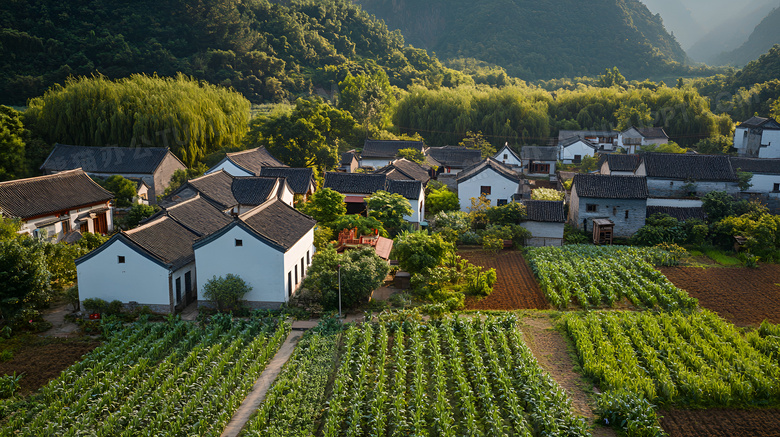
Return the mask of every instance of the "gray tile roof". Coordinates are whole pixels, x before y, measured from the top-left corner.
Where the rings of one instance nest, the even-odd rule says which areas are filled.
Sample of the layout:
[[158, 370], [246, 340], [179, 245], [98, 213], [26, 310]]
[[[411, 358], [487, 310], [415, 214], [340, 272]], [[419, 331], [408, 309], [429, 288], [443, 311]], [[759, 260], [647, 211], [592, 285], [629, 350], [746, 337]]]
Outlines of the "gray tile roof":
[[622, 176], [590, 174], [576, 174], [573, 181], [572, 190], [576, 190], [578, 197], [621, 199], [645, 199], [648, 197], [647, 180], [644, 176]]
[[664, 131], [663, 127], [650, 127], [646, 128], [636, 128], [639, 133], [645, 138], [652, 139], [667, 139], [669, 138], [665, 131]]
[[256, 175], [261, 172], [262, 167], [286, 167], [286, 165], [272, 156], [262, 145], [260, 147], [239, 152], [227, 153], [225, 160], [228, 160], [239, 167], [251, 173]]
[[551, 146], [523, 146], [520, 151], [521, 158], [524, 160], [557, 161], [558, 152], [558, 148]]
[[349, 150], [351, 151], [343, 152], [341, 155], [341, 159], [340, 164], [343, 165], [349, 165], [353, 162], [351, 161], [356, 158], [356, 154], [355, 150]]
[[161, 205], [164, 206], [176, 203], [193, 197], [198, 194], [222, 210], [239, 205], [253, 206], [262, 204], [277, 193], [274, 189], [277, 185], [277, 180], [284, 181], [284, 179], [273, 177], [257, 176], [235, 177], [222, 170], [189, 181], [170, 195], [165, 198]]
[[489, 157], [484, 160], [465, 169], [458, 174], [456, 179], [458, 183], [462, 183], [485, 170], [491, 169], [503, 176], [512, 181], [520, 182], [521, 178], [520, 174], [512, 169], [512, 168], [490, 157]]
[[289, 249], [316, 225], [316, 221], [310, 217], [301, 213], [278, 199], [273, 199], [239, 216], [240, 220], [265, 239], [285, 251]]
[[193, 242], [201, 236], [166, 215], [163, 215], [154, 220], [145, 223], [137, 228], [121, 233], [127, 238], [139, 246], [144, 250], [173, 269], [180, 267], [194, 260]]
[[134, 147], [96, 147], [55, 144], [54, 148], [40, 169], [46, 172], [56, 172], [81, 168], [88, 173], [125, 174], [152, 174], [170, 152], [168, 148]]
[[526, 207], [527, 214], [530, 221], [546, 222], [565, 223], [565, 210], [563, 201], [530, 200], [523, 202]]
[[208, 235], [220, 229], [233, 221], [230, 217], [217, 208], [212, 204], [199, 196], [169, 207], [157, 214], [162, 215], [166, 215], [193, 231], [201, 236]]
[[701, 181], [735, 181], [736, 177], [729, 161], [729, 157], [725, 155], [673, 154], [675, 153], [646, 153], [641, 155], [645, 168], [647, 177], [654, 178], [675, 179]]
[[772, 158], [753, 158], [729, 157], [732, 167], [735, 172], [739, 171], [750, 172], [756, 174], [780, 174], [780, 158], [770, 159]]
[[503, 153], [501, 153], [505, 150], [517, 160], [520, 161], [521, 159], [517, 152], [513, 149], [507, 145], [506, 145], [500, 149], [494, 156], [495, 160], [502, 161], [503, 157]]
[[430, 177], [428, 171], [420, 165], [414, 162], [403, 158], [395, 160], [390, 164], [374, 172], [374, 174], [386, 174], [388, 178], [399, 180], [416, 180], [426, 184]]
[[392, 140], [380, 140], [366, 139], [361, 154], [361, 158], [393, 158], [397, 156], [400, 149], [412, 148], [422, 152], [424, 148], [424, 143], [420, 141]]
[[343, 194], [349, 193], [362, 194], [369, 194], [384, 189], [386, 182], [386, 176], [382, 174], [350, 173], [329, 172], [325, 173], [323, 188], [328, 188]]
[[675, 218], [680, 221], [684, 221], [690, 219], [697, 219], [706, 220], [707, 216], [702, 207], [680, 207], [658, 206], [652, 206], [648, 205], [646, 211], [646, 217], [650, 217], [654, 214], [660, 213], [668, 215]]
[[423, 187], [421, 181], [411, 180], [397, 180], [387, 179], [386, 183], [385, 190], [390, 193], [400, 194], [407, 199], [415, 200], [419, 199]]
[[231, 186], [231, 190], [237, 204], [244, 205], [260, 205], [266, 201], [275, 194], [274, 188], [277, 186], [277, 177], [268, 177], [256, 176], [254, 177], [235, 177], [232, 182]]
[[263, 167], [258, 176], [279, 177], [284, 177], [292, 190], [295, 194], [305, 194], [313, 189], [314, 181], [313, 168], [272, 167]]
[[601, 160], [607, 162], [609, 167], [610, 171], [625, 171], [634, 172], [639, 166], [641, 160], [639, 155], [613, 154], [603, 154]]
[[50, 175], [9, 181], [0, 183], [0, 210], [7, 216], [25, 219], [46, 215], [62, 211], [109, 201], [115, 195], [96, 184], [81, 168]]
[[611, 137], [616, 139], [618, 135], [618, 132], [614, 131], [583, 130], [561, 130], [558, 137], [559, 143], [570, 138], [575, 137], [584, 139], [587, 137]]
[[465, 168], [475, 164], [481, 161], [481, 151], [477, 149], [471, 149], [460, 146], [446, 146], [442, 147], [431, 147], [426, 150], [426, 155], [431, 156], [435, 161], [439, 162], [441, 166], [453, 168]]
[[780, 124], [772, 118], [766, 118], [754, 116], [749, 119], [739, 124], [738, 127], [757, 128], [776, 130], [780, 129]]
[[559, 147], [567, 147], [573, 144], [582, 141], [585, 145], [595, 149], [599, 149], [597, 145], [586, 139], [575, 136], [572, 136], [559, 141]]
[[224, 171], [218, 171], [189, 181], [182, 186], [177, 192], [189, 187], [193, 188], [203, 196], [219, 204], [223, 209], [235, 206], [238, 202], [235, 197], [232, 190], [232, 185], [234, 177]]

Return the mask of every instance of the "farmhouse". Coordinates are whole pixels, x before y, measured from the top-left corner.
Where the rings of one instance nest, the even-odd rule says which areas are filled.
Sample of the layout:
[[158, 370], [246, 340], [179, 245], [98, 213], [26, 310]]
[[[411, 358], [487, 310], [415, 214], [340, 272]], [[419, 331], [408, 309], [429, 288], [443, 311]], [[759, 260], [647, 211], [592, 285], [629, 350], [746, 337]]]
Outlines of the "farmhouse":
[[633, 126], [618, 134], [618, 138], [617, 142], [619, 146], [623, 148], [630, 154], [637, 153], [641, 147], [653, 144], [665, 144], [669, 142], [668, 136], [662, 127], [656, 127], [638, 128]]
[[[198, 285], [199, 296], [203, 296], [203, 284], [210, 279], [231, 273], [240, 276], [252, 289], [244, 298], [252, 308], [277, 308], [286, 302], [299, 286], [308, 270], [315, 249], [313, 245], [315, 221], [278, 199], [271, 199], [261, 205], [240, 215], [236, 219], [210, 235], [197, 241], [193, 246], [196, 265], [201, 279]], [[201, 299], [198, 305], [210, 305]]]
[[135, 180], [140, 179], [149, 187], [147, 198], [152, 204], [156, 203], [156, 196], [161, 195], [168, 186], [175, 170], [185, 170], [186, 166], [167, 148], [137, 147], [96, 147], [55, 144], [54, 148], [40, 168], [44, 174], [53, 174], [79, 168], [91, 176], [104, 179], [114, 175], [120, 175], [126, 178]]
[[469, 211], [472, 198], [479, 198], [482, 194], [489, 200], [492, 205], [503, 205], [513, 200], [518, 191], [522, 177], [518, 172], [492, 158], [488, 157], [481, 162], [466, 169], [457, 176], [457, 185], [461, 211]]
[[777, 214], [780, 209], [780, 159], [768, 158], [754, 158], [730, 157], [732, 167], [735, 172], [749, 172], [753, 175], [750, 181], [751, 185], [748, 189], [744, 191], [749, 197], [756, 198], [767, 206], [771, 212]]
[[314, 192], [316, 185], [312, 168], [273, 167], [263, 167], [257, 176], [265, 177], [284, 178], [294, 194], [300, 196], [305, 200]]
[[602, 154], [600, 160], [599, 168], [601, 174], [608, 175], [634, 175], [641, 161], [640, 155], [612, 154]]
[[398, 152], [402, 149], [406, 149], [411, 148], [423, 153], [425, 149], [423, 141], [389, 140], [380, 140], [366, 139], [361, 153], [360, 162], [360, 167], [370, 167], [374, 169], [378, 169], [389, 164], [398, 156]]
[[582, 130], [578, 131], [570, 130], [560, 130], [558, 138], [558, 144], [564, 143], [567, 140], [574, 137], [586, 140], [597, 146], [599, 151], [612, 151], [616, 148], [618, 133], [614, 131]]
[[[734, 195], [738, 190], [737, 179], [727, 155], [709, 155], [662, 153], [644, 153], [635, 174], [639, 176], [646, 176], [649, 196], [655, 198], [661, 198], [700, 197], [712, 191], [725, 191]], [[667, 206], [683, 206], [674, 201], [670, 200]]]
[[588, 140], [577, 137], [571, 137], [558, 143], [558, 160], [565, 164], [576, 164], [581, 162], [582, 158], [596, 156], [598, 149], [598, 145]]
[[88, 232], [106, 234], [113, 231], [113, 212], [110, 201], [114, 197], [112, 193], [99, 186], [81, 169], [63, 171], [50, 175], [4, 182], [0, 183], [0, 215], [21, 220], [21, 233], [44, 238], [57, 242], [77, 232]]
[[259, 175], [263, 167], [286, 167], [286, 165], [272, 156], [263, 146], [239, 152], [228, 153], [218, 164], [211, 168], [205, 173], [208, 175], [223, 170], [229, 174], [235, 176], [254, 176]]
[[99, 298], [107, 301], [120, 300], [128, 306], [147, 305], [154, 311], [168, 313], [180, 309], [196, 300], [197, 280], [195, 259], [192, 245], [198, 239], [214, 232], [232, 222], [231, 218], [198, 195], [190, 199], [165, 209], [147, 220], [140, 226], [129, 231], [120, 231], [97, 249], [76, 260], [80, 299]]
[[431, 147], [426, 150], [425, 154], [440, 164], [438, 171], [439, 174], [457, 175], [466, 168], [475, 164], [481, 161], [481, 151], [476, 149], [471, 149], [460, 146], [446, 146], [442, 147]]
[[571, 199], [569, 205], [569, 222], [574, 226], [587, 231], [592, 230], [592, 224], [594, 219], [606, 219], [614, 222], [614, 235], [620, 237], [630, 237], [641, 227], [645, 224], [648, 190], [647, 178], [638, 176], [622, 176], [587, 174], [577, 174], [574, 178], [571, 193]]
[[505, 144], [506, 145], [494, 155], [494, 159], [509, 167], [522, 167], [522, 161], [520, 157], [512, 148]]
[[532, 177], [548, 177], [555, 178], [555, 169], [558, 156], [558, 151], [556, 147], [548, 146], [525, 146], [520, 149], [520, 154], [522, 162], [522, 170], [525, 175]]
[[429, 170], [417, 163], [403, 158], [392, 161], [389, 165], [375, 171], [374, 174], [386, 174], [388, 179], [397, 180], [415, 180], [421, 182], [424, 186], [430, 179], [430, 175]]
[[407, 199], [413, 212], [412, 216], [404, 216], [405, 220], [411, 223], [419, 223], [424, 219], [425, 209], [425, 196], [423, 184], [417, 180], [393, 180], [385, 174], [326, 172], [323, 186], [345, 195], [345, 201], [348, 214], [361, 214], [366, 211], [365, 199], [374, 193], [381, 190], [401, 195]]
[[563, 242], [564, 224], [566, 219], [564, 201], [557, 201], [530, 200], [522, 202], [526, 207], [528, 219], [519, 224], [531, 233], [532, 237], [526, 241], [526, 245], [535, 247], [544, 246], [561, 246]]
[[354, 173], [359, 166], [359, 162], [357, 158], [357, 154], [354, 149], [341, 154], [340, 166], [338, 171], [349, 173]]
[[735, 130], [733, 144], [740, 157], [765, 158], [780, 158], [780, 123], [771, 118], [765, 118], [754, 116], [738, 125]]

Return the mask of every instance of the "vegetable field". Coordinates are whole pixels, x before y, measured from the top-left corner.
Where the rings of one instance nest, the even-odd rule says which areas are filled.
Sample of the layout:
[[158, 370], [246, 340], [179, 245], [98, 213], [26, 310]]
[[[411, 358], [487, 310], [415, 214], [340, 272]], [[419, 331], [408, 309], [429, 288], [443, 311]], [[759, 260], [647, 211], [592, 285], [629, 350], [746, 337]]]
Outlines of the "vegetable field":
[[205, 327], [173, 319], [165, 323], [139, 322], [117, 333], [108, 341], [67, 370], [10, 414], [1, 433], [28, 436], [56, 435], [60, 436], [219, 435], [289, 331], [289, 324], [257, 320], [232, 322], [229, 316], [213, 317], [212, 323]]
[[604, 246], [573, 245], [561, 247], [545, 247], [528, 249], [528, 259], [543, 291], [549, 300], [555, 307], [564, 308], [574, 301], [585, 310], [594, 307], [613, 307], [624, 297], [638, 308], [659, 308], [667, 310], [690, 309], [697, 307], [697, 300], [691, 297], [683, 290], [678, 288], [655, 269], [653, 265], [670, 265], [674, 260], [672, 255], [660, 249], [623, 246]]
[[494, 286], [493, 291], [489, 296], [481, 298], [470, 296], [466, 297], [466, 309], [473, 310], [504, 310], [527, 309], [550, 309], [549, 303], [540, 289], [533, 275], [524, 258], [522, 252], [513, 250], [505, 251], [494, 254], [481, 250], [463, 250], [457, 253], [473, 264], [487, 268], [495, 268], [497, 273], [497, 281]]

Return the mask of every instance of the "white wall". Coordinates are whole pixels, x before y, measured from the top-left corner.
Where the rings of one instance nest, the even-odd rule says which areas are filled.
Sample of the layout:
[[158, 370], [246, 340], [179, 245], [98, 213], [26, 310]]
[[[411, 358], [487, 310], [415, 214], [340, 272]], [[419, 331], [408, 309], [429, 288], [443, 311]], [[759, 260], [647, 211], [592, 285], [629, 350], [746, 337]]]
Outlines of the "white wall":
[[256, 176], [240, 168], [234, 164], [230, 161], [226, 159], [221, 163], [207, 171], [206, 174], [210, 174], [222, 170], [233, 176]]
[[[185, 274], [190, 271], [191, 275], [191, 286], [193, 291], [197, 291], [196, 270], [196, 264], [194, 261], [180, 268], [173, 272], [171, 285], [172, 287], [172, 298], [175, 305], [183, 304], [186, 300], [186, 291]], [[177, 302], [176, 299], [176, 280], [181, 277], [181, 301]]]
[[394, 158], [371, 158], [367, 159], [360, 159], [360, 167], [373, 167], [375, 170], [384, 167], [388, 165], [392, 162]]
[[519, 186], [518, 182], [512, 181], [501, 175], [489, 167], [464, 182], [458, 182], [458, 194], [460, 203], [461, 211], [469, 211], [472, 197], [479, 198], [481, 193], [480, 190], [481, 186], [491, 186], [491, 194], [485, 197], [491, 201], [491, 206], [496, 206], [499, 199], [504, 199], [508, 202], [512, 202], [512, 196], [518, 192]]
[[582, 159], [587, 156], [591, 156], [591, 157], [595, 155], [595, 150], [580, 140], [566, 147], [562, 147], [559, 153], [559, 159], [564, 163], [569, 164], [574, 162], [575, 155], [580, 155]]
[[773, 193], [774, 184], [780, 183], [780, 175], [754, 174], [751, 180], [752, 186], [745, 192], [752, 193]]
[[403, 219], [411, 223], [419, 223], [423, 221], [425, 216], [425, 197], [424, 188], [421, 188], [421, 191], [419, 195], [419, 199], [409, 199], [410, 205], [412, 209], [413, 213], [411, 216], [404, 216]]
[[525, 242], [529, 246], [535, 247], [544, 246], [558, 246], [562, 245], [564, 230], [564, 223], [539, 222], [533, 221], [525, 221], [520, 223], [521, 226], [531, 232], [532, 238]]
[[735, 130], [733, 142], [733, 146], [739, 151], [745, 147], [746, 147], [748, 128], [744, 127], [737, 127]]
[[[287, 272], [292, 272], [293, 286], [293, 294], [300, 286], [300, 284], [303, 280], [310, 264], [315, 250], [313, 244], [314, 231], [312, 229], [284, 254], [285, 288], [285, 299], [287, 299]], [[298, 281], [296, 285], [295, 281], [295, 274], [296, 266], [298, 271]], [[303, 260], [304, 266], [303, 271], [301, 271], [301, 259]], [[309, 253], [309, 259], [307, 263], [307, 250]]]
[[702, 207], [703, 201], [695, 199], [667, 198], [647, 198], [647, 206], [665, 206], [672, 207], [687, 208]]
[[494, 157], [497, 161], [501, 162], [506, 165], [513, 166], [522, 166], [521, 160], [517, 159], [514, 154], [509, 151], [507, 146], [504, 146]]
[[[776, 130], [764, 130], [763, 133], [761, 143], [762, 147], [760, 147], [758, 157], [761, 158], [780, 158], [780, 131]], [[763, 147], [765, 145], [768, 147]]]
[[[168, 270], [138, 253], [119, 240], [114, 240], [111, 244], [96, 255], [77, 266], [79, 297], [81, 301], [88, 298], [98, 298], [108, 301], [119, 300], [125, 303], [135, 301], [142, 305], [170, 305]], [[118, 256], [125, 256], [125, 264], [118, 263]]]

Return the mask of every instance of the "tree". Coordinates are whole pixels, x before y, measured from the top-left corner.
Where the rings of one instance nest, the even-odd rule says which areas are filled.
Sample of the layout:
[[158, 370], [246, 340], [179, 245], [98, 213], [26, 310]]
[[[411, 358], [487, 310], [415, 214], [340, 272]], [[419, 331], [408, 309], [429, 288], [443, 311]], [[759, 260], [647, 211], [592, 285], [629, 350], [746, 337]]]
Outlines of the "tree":
[[459, 210], [460, 206], [458, 196], [454, 193], [448, 190], [446, 186], [440, 189], [432, 189], [426, 198], [426, 212], [431, 215], [435, 215], [442, 211], [446, 212]]
[[471, 149], [476, 149], [481, 151], [481, 158], [493, 157], [497, 152], [494, 146], [486, 140], [480, 130], [475, 133], [471, 131], [467, 131], [466, 136], [458, 145]]
[[202, 176], [209, 168], [204, 164], [199, 162], [193, 168], [181, 169], [175, 170], [169, 182], [169, 184], [165, 189], [163, 196], [167, 196], [176, 190], [182, 185], [188, 181], [188, 180]]
[[81, 250], [83, 254], [85, 254], [97, 248], [107, 241], [109, 237], [99, 234], [95, 233], [85, 232], [82, 236], [76, 243], [76, 244]]
[[13, 320], [24, 308], [36, 308], [49, 302], [52, 298], [50, 283], [51, 279], [51, 274], [47, 268], [46, 257], [40, 246], [30, 238], [18, 238], [4, 241], [0, 241], [0, 285], [0, 317], [7, 323]]
[[618, 124], [616, 129], [623, 131], [632, 126], [640, 128], [643, 127], [652, 126], [653, 118], [649, 106], [643, 102], [636, 102], [634, 103], [622, 103], [615, 114]]
[[404, 149], [400, 149], [397, 156], [417, 163], [422, 165], [425, 161], [425, 156], [420, 150], [413, 148], [406, 148]]
[[382, 68], [373, 65], [372, 72], [368, 74], [359, 74], [355, 77], [349, 72], [343, 81], [339, 83], [340, 91], [340, 108], [349, 111], [352, 115], [364, 128], [365, 136], [369, 137], [369, 130], [382, 130], [389, 122], [390, 109], [395, 105], [395, 96], [387, 75]]
[[454, 253], [454, 248], [452, 244], [447, 242], [438, 234], [430, 234], [426, 231], [419, 231], [417, 232], [405, 232], [395, 238], [393, 247], [392, 256], [399, 261], [399, 266], [404, 270], [412, 274], [423, 272], [426, 269], [431, 269], [441, 264], [445, 257]]
[[403, 216], [411, 216], [413, 213], [409, 200], [399, 194], [393, 193], [392, 194], [385, 191], [377, 191], [367, 199], [367, 204], [368, 216], [376, 219], [380, 221], [385, 229], [392, 233], [396, 233], [406, 226], [406, 222]]
[[733, 139], [722, 135], [716, 135], [718, 136], [702, 139], [693, 146], [696, 151], [702, 154], [721, 154], [728, 153], [733, 145]]
[[25, 143], [24, 139], [26, 131], [20, 117], [20, 113], [9, 107], [0, 105], [0, 181], [12, 180], [21, 177], [25, 172]]
[[734, 209], [735, 199], [730, 195], [724, 191], [712, 191], [703, 196], [702, 201], [702, 207], [707, 216], [708, 221], [712, 223], [718, 222], [725, 217], [733, 215]]
[[670, 141], [669, 143], [661, 144], [651, 144], [645, 145], [640, 147], [641, 152], [646, 152], [669, 153], [677, 153], [679, 154], [687, 152], [687, 149], [680, 147], [677, 143]]
[[346, 214], [346, 205], [344, 202], [345, 196], [329, 188], [322, 188], [311, 195], [309, 201], [300, 205], [299, 210], [315, 219], [318, 223], [327, 224], [333, 222], [338, 218]]
[[612, 69], [606, 68], [605, 73], [599, 76], [598, 86], [607, 88], [614, 86], [621, 86], [625, 84], [626, 80], [624, 76], [620, 73], [618, 67], [613, 67]]
[[205, 297], [210, 300], [216, 303], [218, 311], [240, 309], [244, 295], [252, 290], [252, 287], [247, 284], [240, 276], [229, 273], [223, 277], [213, 277], [205, 283], [203, 288]]
[[0, 241], [5, 241], [17, 238], [19, 236], [18, 232], [21, 228], [21, 220], [12, 218], [5, 217], [0, 214]]
[[751, 182], [754, 173], [741, 171], [741, 169], [737, 169], [736, 174], [738, 182], [738, 186], [741, 191], [745, 191], [754, 185]]
[[137, 226], [140, 222], [149, 217], [155, 214], [160, 208], [152, 205], [136, 204], [131, 207], [131, 208], [127, 215], [124, 219], [123, 224], [124, 229], [131, 229]]
[[357, 232], [361, 235], [373, 235], [376, 231], [380, 235], [386, 237], [388, 236], [387, 230], [380, 221], [372, 217], [366, 217], [352, 214], [350, 215], [344, 215], [329, 223], [329, 226], [332, 230], [334, 239], [338, 233], [345, 229], [352, 229], [357, 228]]
[[137, 196], [136, 183], [127, 179], [120, 175], [113, 175], [104, 181], [102, 185], [105, 189], [113, 193], [115, 197], [115, 203], [117, 207], [129, 207], [133, 205], [133, 199]]
[[559, 201], [564, 200], [565, 194], [562, 192], [557, 190], [544, 188], [533, 189], [531, 194], [532, 200], [538, 200]]

